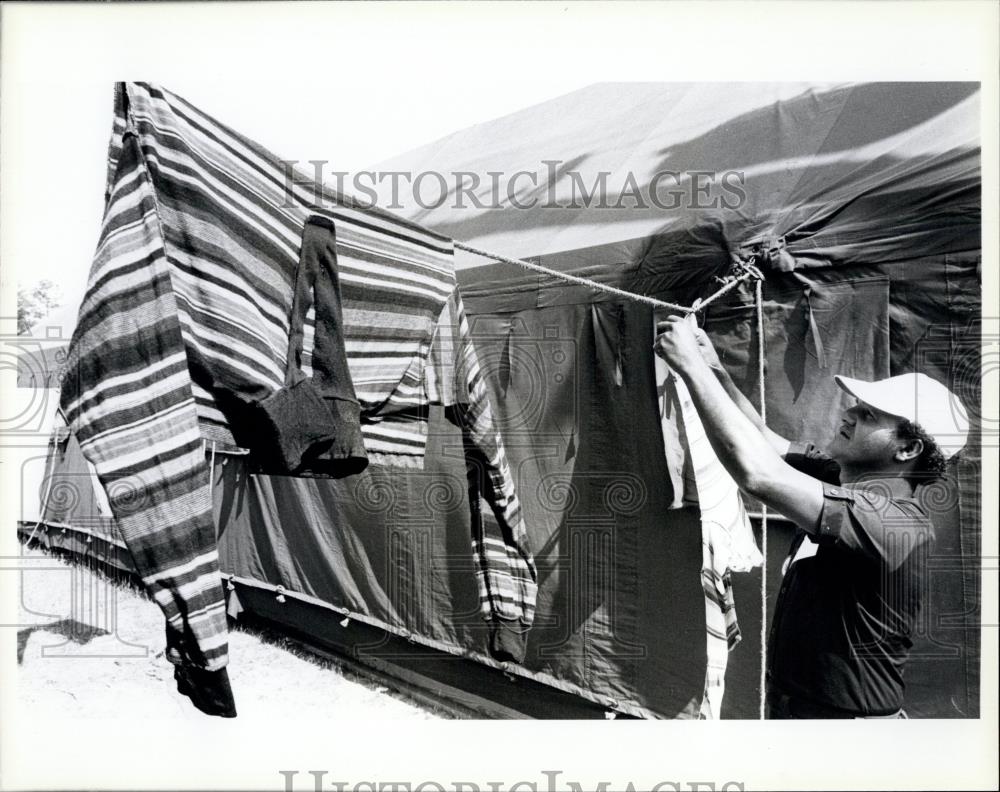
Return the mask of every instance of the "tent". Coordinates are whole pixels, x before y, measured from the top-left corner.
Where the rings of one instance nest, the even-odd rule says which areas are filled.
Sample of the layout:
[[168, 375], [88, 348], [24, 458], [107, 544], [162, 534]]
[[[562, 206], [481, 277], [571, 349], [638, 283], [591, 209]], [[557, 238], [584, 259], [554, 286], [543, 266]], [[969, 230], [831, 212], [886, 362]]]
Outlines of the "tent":
[[79, 305], [67, 304], [58, 307], [39, 319], [28, 333], [17, 339], [17, 388], [10, 393], [18, 405], [18, 445], [9, 451], [18, 469], [20, 511], [18, 515], [19, 531], [27, 538], [37, 539], [43, 546], [93, 560], [121, 573], [130, 573], [132, 565], [125, 545], [118, 534], [110, 505], [91, 465], [81, 452], [77, 438], [68, 428], [58, 411], [59, 389], [65, 367], [67, 347], [75, 326]]
[[[778, 431], [824, 442], [842, 398], [830, 382], [834, 372], [870, 378], [920, 369], [947, 382], [978, 421], [980, 245], [977, 85], [965, 84], [884, 84], [847, 86], [618, 84], [595, 86], [443, 139], [382, 165], [380, 172], [442, 174], [445, 201], [406, 191], [380, 194], [379, 204], [449, 237], [633, 292], [687, 304], [713, 290], [736, 256], [754, 256], [764, 271], [768, 419]], [[323, 645], [345, 645], [374, 665], [389, 660], [462, 685], [470, 679], [482, 697], [502, 700], [512, 688], [558, 692], [618, 713], [681, 718], [696, 711], [705, 671], [700, 534], [696, 510], [675, 508], [656, 408], [651, 351], [653, 317], [649, 307], [507, 264], [476, 265], [470, 256], [458, 276], [472, 332], [516, 480], [538, 569], [538, 608], [523, 664], [501, 664], [489, 656], [477, 619], [460, 437], [441, 412], [432, 409], [424, 469], [402, 470], [374, 465], [356, 480], [324, 481], [250, 475], [240, 456], [218, 456], [212, 468], [220, 563], [230, 591], [230, 615], [258, 615]], [[930, 592], [909, 672], [907, 709], [916, 716], [975, 717], [978, 713], [979, 448], [976, 436], [950, 470], [958, 489], [925, 488], [939, 531]], [[759, 693], [761, 609], [759, 573], [736, 579], [737, 608], [744, 641], [730, 655], [724, 717], [756, 717]], [[758, 344], [750, 292], [741, 288], [706, 311], [705, 326], [738, 384], [756, 401]], [[790, 528], [776, 520], [768, 528], [768, 602], [772, 600]], [[461, 172], [463, 188], [478, 175], [481, 183], [460, 195], [448, 182]]]
[[[827, 443], [846, 399], [831, 380], [834, 373], [873, 378], [920, 370], [946, 383], [962, 400], [974, 425], [968, 446], [949, 469], [949, 485], [925, 487], [921, 494], [935, 518], [938, 542], [930, 563], [930, 588], [908, 671], [908, 711], [915, 716], [974, 716], [978, 713], [980, 516], [979, 415], [981, 259], [978, 84], [968, 83], [886, 83], [854, 85], [617, 83], [597, 85], [463, 131], [382, 164], [379, 174], [407, 174], [409, 191], [383, 179], [380, 202], [429, 227], [502, 256], [516, 257], [632, 292], [684, 304], [712, 292], [734, 257], [754, 255], [764, 270], [766, 405], [770, 425], [785, 436]], [[650, 400], [650, 308], [515, 266], [468, 254], [460, 280], [481, 353], [495, 374], [489, 378], [515, 463], [529, 469], [528, 479], [546, 482], [550, 476], [641, 478], [651, 493], [637, 520], [663, 532], [678, 520], [654, 501], [665, 477]], [[751, 291], [741, 290], [705, 311], [704, 325], [732, 376], [756, 405], [758, 344]], [[750, 716], [755, 698], [760, 604], [757, 575], [744, 577], [737, 607], [745, 641], [731, 655], [726, 702], [729, 715]], [[591, 500], [557, 510], [525, 493], [531, 521], [560, 554], [573, 519], [601, 514]], [[789, 538], [787, 523], [770, 526], [767, 598], [773, 603]], [[642, 565], [615, 560], [615, 575], [628, 579], [639, 569], [638, 588], [663, 585], [642, 575]], [[555, 361], [561, 343], [577, 354], [574, 383]], [[671, 549], [639, 533], [639, 555], [666, 558]], [[632, 530], [619, 521], [616, 537]]]

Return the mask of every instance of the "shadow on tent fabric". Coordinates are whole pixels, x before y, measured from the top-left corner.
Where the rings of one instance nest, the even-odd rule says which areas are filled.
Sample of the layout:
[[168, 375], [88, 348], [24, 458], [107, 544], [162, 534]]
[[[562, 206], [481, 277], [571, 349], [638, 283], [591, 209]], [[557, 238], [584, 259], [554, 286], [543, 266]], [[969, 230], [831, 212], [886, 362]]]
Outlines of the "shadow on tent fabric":
[[[856, 209], [868, 228], [872, 217], [882, 217], [882, 225], [890, 224], [894, 211], [918, 204], [911, 198], [886, 204], [886, 194], [905, 191], [907, 179], [915, 182], [917, 195], [940, 198], [943, 184], [960, 179], [976, 143], [959, 135], [952, 154], [906, 154], [910, 133], [922, 144], [930, 140], [937, 152], [943, 144], [938, 139], [953, 126], [962, 134], [966, 125], [948, 125], [942, 117], [974, 97], [979, 89], [976, 83], [875, 83], [806, 93], [732, 118], [696, 137], [666, 144], [659, 152], [660, 159], [641, 163], [644, 176], [634, 192], [638, 199], [621, 199], [634, 191], [629, 188], [589, 207], [552, 209], [547, 173], [538, 187], [497, 209], [462, 210], [462, 203], [421, 213], [421, 220], [436, 230], [457, 239], [485, 238], [505, 228], [517, 228], [522, 236], [534, 229], [556, 231], [571, 226], [591, 226], [599, 236], [599, 227], [625, 222], [636, 229], [635, 238], [676, 231], [679, 227], [721, 222], [728, 238], [739, 243], [767, 231], [779, 220], [782, 234], [794, 230], [825, 206], [820, 192], [844, 190], [844, 199], [853, 200], [872, 186], [880, 189], [878, 199]], [[721, 201], [721, 194], [712, 193], [707, 205], [689, 193], [675, 207], [669, 193], [678, 186], [657, 176], [666, 173], [696, 173], [743, 174], [741, 199]], [[597, 153], [560, 152], [588, 188], [600, 175], [586, 165]], [[860, 162], [853, 151], [883, 144], [885, 151], [867, 152]], [[921, 185], [921, 173], [934, 173], [933, 183]], [[836, 204], [835, 195], [824, 196], [827, 204]], [[910, 243], [910, 256], [921, 247]], [[697, 255], [696, 244], [689, 254]]]
[[[732, 119], [695, 138], [671, 144], [660, 151], [663, 158], [656, 166], [663, 170], [682, 170], [708, 166], [703, 160], [707, 151], [713, 153], [711, 167], [716, 170], [734, 170], [773, 162], [776, 156], [794, 158], [812, 155], [821, 150], [825, 153], [845, 152], [904, 133], [942, 114], [978, 92], [978, 82], [960, 83], [871, 83], [837, 88], [827, 91], [809, 90], [796, 97], [754, 110]], [[816, 128], [803, 135], [803, 124], [813, 119]], [[775, 136], [775, 130], [788, 133]]]

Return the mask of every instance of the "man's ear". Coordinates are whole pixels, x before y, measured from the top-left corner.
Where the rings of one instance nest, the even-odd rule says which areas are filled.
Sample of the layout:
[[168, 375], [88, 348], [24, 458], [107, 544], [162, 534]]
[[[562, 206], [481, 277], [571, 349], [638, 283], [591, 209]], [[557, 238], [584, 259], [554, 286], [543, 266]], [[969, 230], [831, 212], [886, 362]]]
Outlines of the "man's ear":
[[922, 453], [924, 449], [923, 441], [919, 439], [913, 439], [908, 441], [903, 445], [898, 448], [894, 456], [895, 461], [903, 463], [917, 459]]

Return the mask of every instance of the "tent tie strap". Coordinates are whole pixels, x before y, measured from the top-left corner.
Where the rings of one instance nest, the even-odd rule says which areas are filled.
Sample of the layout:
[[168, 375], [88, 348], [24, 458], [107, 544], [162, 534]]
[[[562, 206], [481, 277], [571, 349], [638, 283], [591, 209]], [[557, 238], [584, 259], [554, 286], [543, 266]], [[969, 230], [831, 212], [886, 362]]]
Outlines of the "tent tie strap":
[[706, 298], [700, 299], [690, 306], [686, 306], [635, 293], [585, 278], [558, 271], [548, 267], [524, 260], [500, 255], [455, 240], [454, 246], [459, 249], [495, 261], [514, 265], [532, 271], [548, 275], [552, 277], [626, 299], [650, 305], [657, 308], [664, 308], [686, 315], [700, 311], [729, 292], [741, 283], [751, 279], [759, 281], [763, 279], [763, 273], [752, 263], [756, 258], [734, 259], [732, 273], [722, 278], [722, 286]]

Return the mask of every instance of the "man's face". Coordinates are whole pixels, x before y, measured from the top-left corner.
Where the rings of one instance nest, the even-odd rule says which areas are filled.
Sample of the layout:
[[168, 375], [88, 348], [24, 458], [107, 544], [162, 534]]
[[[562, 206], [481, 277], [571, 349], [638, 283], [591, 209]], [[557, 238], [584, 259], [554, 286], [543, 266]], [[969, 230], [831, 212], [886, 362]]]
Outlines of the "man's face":
[[836, 435], [828, 445], [827, 453], [840, 464], [877, 470], [882, 469], [894, 462], [895, 453], [904, 444], [897, 438], [896, 431], [901, 422], [900, 418], [890, 415], [859, 401], [843, 413]]

